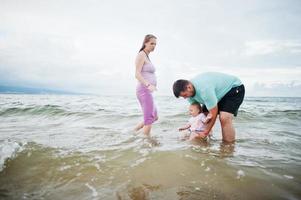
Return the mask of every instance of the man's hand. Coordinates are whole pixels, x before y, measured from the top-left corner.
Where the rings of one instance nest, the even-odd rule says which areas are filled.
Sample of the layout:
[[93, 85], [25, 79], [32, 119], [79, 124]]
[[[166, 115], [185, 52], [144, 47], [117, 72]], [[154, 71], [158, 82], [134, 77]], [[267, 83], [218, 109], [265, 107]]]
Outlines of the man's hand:
[[212, 115], [213, 114], [209, 113], [206, 118], [204, 122], [206, 124], [212, 119]]

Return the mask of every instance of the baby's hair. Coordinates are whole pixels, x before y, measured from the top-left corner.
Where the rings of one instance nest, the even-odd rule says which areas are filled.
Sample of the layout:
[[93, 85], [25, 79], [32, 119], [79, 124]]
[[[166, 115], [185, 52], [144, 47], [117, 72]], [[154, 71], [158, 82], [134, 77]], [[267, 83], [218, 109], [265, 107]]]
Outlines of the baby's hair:
[[204, 104], [201, 105], [202, 109], [202, 112], [207, 113], [209, 112], [207, 108]]
[[199, 108], [199, 113], [202, 113], [202, 109], [203, 110], [201, 105], [197, 102], [194, 102], [190, 105], [197, 106], [198, 110]]

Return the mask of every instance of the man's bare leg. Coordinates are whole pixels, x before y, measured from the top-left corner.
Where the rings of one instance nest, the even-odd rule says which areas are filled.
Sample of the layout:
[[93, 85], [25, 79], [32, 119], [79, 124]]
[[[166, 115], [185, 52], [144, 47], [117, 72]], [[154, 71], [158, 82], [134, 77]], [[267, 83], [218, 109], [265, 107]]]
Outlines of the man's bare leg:
[[222, 133], [223, 141], [228, 142], [226, 143], [231, 143], [235, 141], [235, 130], [233, 124], [233, 114], [231, 113], [221, 111], [219, 115], [220, 123], [221, 123]]

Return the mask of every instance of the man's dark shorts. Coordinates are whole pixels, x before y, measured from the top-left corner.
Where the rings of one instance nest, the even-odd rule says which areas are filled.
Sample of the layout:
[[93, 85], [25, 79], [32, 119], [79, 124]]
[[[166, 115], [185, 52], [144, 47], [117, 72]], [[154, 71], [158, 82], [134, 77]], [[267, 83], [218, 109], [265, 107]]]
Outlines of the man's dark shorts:
[[245, 93], [245, 89], [243, 85], [238, 86], [233, 88], [228, 92], [226, 94], [218, 103], [218, 108], [219, 112], [222, 111], [231, 113], [235, 116], [237, 116], [237, 113], [240, 106], [243, 101]]

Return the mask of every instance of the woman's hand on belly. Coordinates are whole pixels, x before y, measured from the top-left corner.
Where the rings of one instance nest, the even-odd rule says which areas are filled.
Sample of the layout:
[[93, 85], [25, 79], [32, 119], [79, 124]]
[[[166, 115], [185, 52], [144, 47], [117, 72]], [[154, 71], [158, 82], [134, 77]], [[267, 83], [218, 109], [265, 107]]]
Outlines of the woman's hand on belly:
[[150, 91], [153, 92], [157, 90], [155, 86], [151, 84], [146, 88]]

